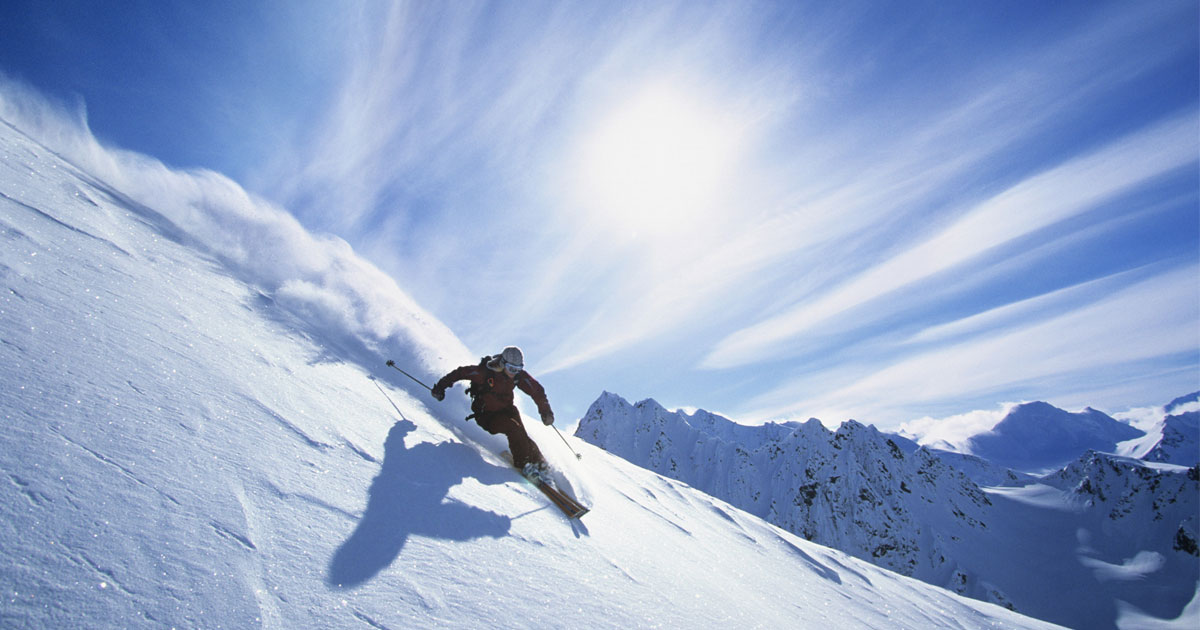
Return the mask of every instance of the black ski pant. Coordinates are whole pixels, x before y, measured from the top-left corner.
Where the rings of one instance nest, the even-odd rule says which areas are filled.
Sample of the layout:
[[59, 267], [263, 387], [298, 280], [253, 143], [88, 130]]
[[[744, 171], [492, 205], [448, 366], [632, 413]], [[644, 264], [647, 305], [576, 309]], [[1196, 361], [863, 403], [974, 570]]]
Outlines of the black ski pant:
[[521, 421], [519, 412], [514, 405], [501, 409], [490, 411], [484, 410], [475, 414], [475, 419], [480, 426], [490, 433], [495, 434], [502, 434], [507, 437], [515, 468], [522, 469], [528, 462], [543, 463], [545, 460], [537, 446], [528, 435]]

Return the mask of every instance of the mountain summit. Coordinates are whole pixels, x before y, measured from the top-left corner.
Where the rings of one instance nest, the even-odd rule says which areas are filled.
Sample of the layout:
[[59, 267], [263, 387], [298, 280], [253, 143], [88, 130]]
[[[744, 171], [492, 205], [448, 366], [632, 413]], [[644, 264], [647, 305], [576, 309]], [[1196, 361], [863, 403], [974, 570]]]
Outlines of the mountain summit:
[[1074, 414], [1043, 402], [1031, 402], [1014, 407], [991, 431], [974, 436], [967, 441], [967, 450], [996, 464], [1017, 470], [1029, 472], [1043, 472], [1055, 469], [1073, 461], [1088, 450], [1115, 452], [1118, 443], [1143, 436], [1144, 432], [1123, 423], [1099, 411], [1090, 408]]

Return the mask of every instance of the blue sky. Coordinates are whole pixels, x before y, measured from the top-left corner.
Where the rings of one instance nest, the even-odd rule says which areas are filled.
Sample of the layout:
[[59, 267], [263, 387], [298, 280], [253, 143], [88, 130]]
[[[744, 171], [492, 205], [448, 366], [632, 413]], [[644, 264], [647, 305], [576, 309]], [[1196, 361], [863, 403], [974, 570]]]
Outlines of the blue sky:
[[1032, 399], [1112, 410], [1158, 404], [1200, 388], [1200, 50], [1196, 2], [728, 2], [453, 2], [9, 2], [0, 5], [0, 71], [76, 108], [98, 138], [178, 167], [213, 169], [287, 209], [312, 231], [337, 235], [386, 272], [480, 355], [517, 343], [563, 417], [578, 417], [601, 391], [708, 409], [746, 420], [819, 417], [833, 423], [852, 417], [888, 428], [922, 416], [941, 417]]

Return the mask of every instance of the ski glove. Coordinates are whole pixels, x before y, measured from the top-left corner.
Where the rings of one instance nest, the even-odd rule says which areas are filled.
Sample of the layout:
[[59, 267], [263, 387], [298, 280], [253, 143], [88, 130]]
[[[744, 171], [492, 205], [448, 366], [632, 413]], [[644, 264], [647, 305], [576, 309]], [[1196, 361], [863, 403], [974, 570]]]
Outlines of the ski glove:
[[553, 424], [554, 420], [554, 416], [552, 412], [547, 412], [542, 415], [542, 420], [545, 426], [549, 426]]
[[443, 401], [445, 397], [445, 390], [440, 388], [432, 388], [431, 393], [433, 398], [439, 401]]

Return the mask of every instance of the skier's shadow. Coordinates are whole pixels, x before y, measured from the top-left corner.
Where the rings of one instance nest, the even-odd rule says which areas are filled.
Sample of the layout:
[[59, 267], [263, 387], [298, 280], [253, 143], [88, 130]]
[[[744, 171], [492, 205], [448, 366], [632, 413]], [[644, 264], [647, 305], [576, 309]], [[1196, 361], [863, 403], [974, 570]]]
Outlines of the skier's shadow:
[[385, 455], [381, 470], [370, 486], [366, 510], [355, 530], [334, 554], [329, 566], [327, 583], [334, 588], [354, 588], [371, 579], [396, 559], [412, 534], [458, 541], [482, 537], [502, 537], [509, 533], [512, 521], [508, 517], [445, 498], [450, 488], [463, 482], [465, 471], [480, 472], [486, 477], [478, 480], [491, 486], [513, 480], [503, 468], [483, 464], [477, 451], [463, 444], [447, 442], [436, 444], [422, 443], [407, 449], [403, 438], [417, 427], [411, 422], [403, 419], [392, 427], [385, 442]]

